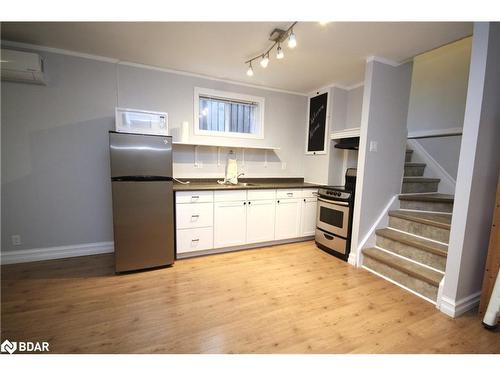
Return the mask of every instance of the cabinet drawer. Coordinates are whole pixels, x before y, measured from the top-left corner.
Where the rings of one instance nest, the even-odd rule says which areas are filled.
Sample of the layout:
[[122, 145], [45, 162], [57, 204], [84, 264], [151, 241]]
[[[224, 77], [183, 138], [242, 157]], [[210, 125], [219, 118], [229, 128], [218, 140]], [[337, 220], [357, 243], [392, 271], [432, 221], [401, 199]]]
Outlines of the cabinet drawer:
[[300, 189], [278, 189], [276, 192], [276, 198], [280, 199], [289, 198], [301, 198], [302, 196], [302, 190]]
[[180, 192], [176, 192], [176, 203], [200, 203], [213, 202], [213, 191], [184, 191]]
[[230, 191], [215, 191], [214, 194], [214, 201], [216, 202], [233, 201], [243, 201], [247, 200], [247, 191], [245, 190], [234, 190]]
[[176, 228], [181, 229], [193, 228], [206, 227], [213, 227], [213, 203], [194, 203], [190, 204], [176, 204]]
[[302, 192], [302, 197], [305, 198], [313, 198], [317, 197], [318, 189], [316, 188], [312, 188], [310, 189], [303, 189]]
[[267, 200], [272, 199], [273, 201], [276, 197], [276, 190], [272, 189], [258, 189], [254, 190], [248, 190], [247, 193], [247, 197], [249, 201], [256, 200]]
[[213, 247], [213, 232], [212, 228], [196, 228], [192, 229], [177, 229], [177, 253], [184, 253], [203, 250], [212, 249]]

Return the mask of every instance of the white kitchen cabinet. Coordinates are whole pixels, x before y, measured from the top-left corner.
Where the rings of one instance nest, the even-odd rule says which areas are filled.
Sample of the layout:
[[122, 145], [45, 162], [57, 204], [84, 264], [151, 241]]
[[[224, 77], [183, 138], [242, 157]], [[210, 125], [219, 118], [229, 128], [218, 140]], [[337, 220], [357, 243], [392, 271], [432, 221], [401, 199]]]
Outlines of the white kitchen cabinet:
[[213, 231], [211, 227], [204, 228], [180, 229], [177, 230], [177, 254], [180, 254], [198, 251], [212, 249], [213, 247]]
[[293, 198], [291, 199], [277, 199], [276, 204], [275, 229], [275, 239], [278, 240], [300, 237], [302, 198]]
[[302, 198], [301, 219], [301, 236], [310, 236], [315, 235], [316, 222], [317, 202], [317, 198], [315, 197]]
[[213, 203], [193, 203], [189, 204], [176, 204], [176, 229], [184, 229], [206, 227], [213, 227]]
[[214, 202], [214, 247], [219, 248], [242, 245], [246, 243], [246, 223], [247, 201]]
[[247, 205], [246, 242], [248, 244], [275, 240], [274, 239], [275, 229], [275, 199], [268, 199], [266, 200], [250, 200]]

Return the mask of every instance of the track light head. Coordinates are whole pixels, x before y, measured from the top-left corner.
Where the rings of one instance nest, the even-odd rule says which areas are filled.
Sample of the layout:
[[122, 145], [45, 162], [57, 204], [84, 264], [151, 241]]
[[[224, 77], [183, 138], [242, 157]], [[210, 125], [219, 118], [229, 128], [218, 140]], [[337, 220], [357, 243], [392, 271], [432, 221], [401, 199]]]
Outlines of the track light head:
[[260, 63], [260, 64], [262, 68], [266, 68], [268, 66], [269, 62], [269, 54], [265, 54], [267, 55], [263, 55], [261, 60]]
[[278, 44], [277, 53], [276, 58], [279, 59], [283, 59], [284, 57], [284, 53], [282, 49], [280, 44]]
[[248, 75], [246, 76], [252, 77], [254, 74], [253, 67], [252, 69], [252, 65], [250, 62], [249, 67], [246, 73]]
[[292, 29], [288, 39], [288, 47], [292, 49], [296, 47], [297, 43], [295, 33], [294, 35], [293, 29]]

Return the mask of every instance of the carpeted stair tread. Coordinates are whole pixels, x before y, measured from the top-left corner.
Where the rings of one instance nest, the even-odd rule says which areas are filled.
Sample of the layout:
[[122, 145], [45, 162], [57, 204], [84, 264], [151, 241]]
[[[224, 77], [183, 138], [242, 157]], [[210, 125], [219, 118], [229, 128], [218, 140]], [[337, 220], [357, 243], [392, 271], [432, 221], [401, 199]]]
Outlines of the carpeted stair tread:
[[383, 251], [377, 248], [369, 248], [362, 251], [364, 255], [395, 269], [412, 277], [419, 279], [432, 285], [438, 287], [443, 275], [440, 273], [428, 268], [419, 265]]
[[407, 245], [421, 249], [440, 256], [445, 257], [447, 256], [447, 246], [422, 238], [406, 233], [397, 231], [390, 228], [383, 228], [376, 231], [377, 235], [396, 241], [400, 242]]

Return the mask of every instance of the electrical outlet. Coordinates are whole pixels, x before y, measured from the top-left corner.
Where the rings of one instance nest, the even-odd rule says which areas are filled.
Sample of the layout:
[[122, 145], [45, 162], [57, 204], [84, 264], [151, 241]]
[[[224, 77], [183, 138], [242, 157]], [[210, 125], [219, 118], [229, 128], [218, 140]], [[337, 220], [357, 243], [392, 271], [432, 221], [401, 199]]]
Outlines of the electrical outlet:
[[284, 170], [285, 170], [287, 166], [286, 162], [282, 162], [281, 165], [281, 169]]
[[203, 162], [199, 161], [195, 164], [195, 168], [203, 168]]
[[12, 245], [17, 246], [21, 245], [21, 236], [19, 235], [13, 235], [11, 236], [12, 244]]
[[377, 152], [378, 144], [378, 142], [376, 141], [370, 141], [370, 145], [369, 150], [371, 152]]

